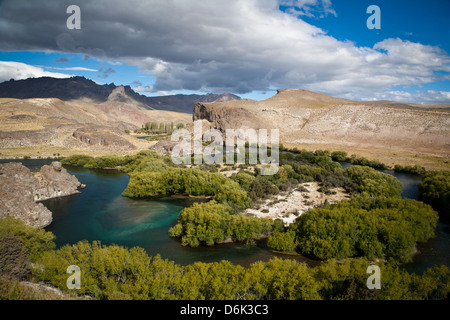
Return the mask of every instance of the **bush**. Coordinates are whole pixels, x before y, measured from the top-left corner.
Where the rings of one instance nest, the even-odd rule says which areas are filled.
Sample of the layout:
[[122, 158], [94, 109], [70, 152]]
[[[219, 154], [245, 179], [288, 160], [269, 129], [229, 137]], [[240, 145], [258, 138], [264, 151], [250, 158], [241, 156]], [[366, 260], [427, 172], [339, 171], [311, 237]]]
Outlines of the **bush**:
[[266, 178], [262, 176], [259, 176], [254, 179], [252, 184], [250, 188], [249, 196], [254, 200], [260, 198], [265, 198], [270, 195], [276, 194], [280, 191], [279, 190], [276, 185], [271, 182]]
[[19, 280], [23, 280], [27, 278], [30, 273], [30, 263], [28, 253], [28, 251], [23, 244], [21, 238], [10, 233], [4, 233], [0, 235], [0, 276], [3, 276], [9, 279], [14, 278]]
[[349, 167], [344, 170], [344, 175], [352, 180], [358, 187], [359, 192], [368, 194], [374, 196], [401, 197], [402, 190], [403, 186], [401, 182], [396, 178], [388, 174], [383, 173], [376, 170], [372, 168], [364, 166], [353, 165]]
[[439, 211], [445, 219], [450, 219], [450, 171], [431, 171], [423, 175], [421, 183], [418, 185], [419, 195], [422, 200], [435, 208], [435, 210]]
[[341, 151], [334, 151], [336, 152], [332, 152], [331, 155], [333, 161], [342, 162], [346, 162], [347, 160], [347, 152]]
[[253, 244], [257, 240], [264, 236], [268, 236], [274, 229], [280, 226], [280, 224], [269, 218], [262, 218], [250, 217], [240, 214], [231, 217], [229, 224], [230, 231], [233, 238], [240, 242], [247, 244]]
[[254, 176], [244, 172], [241, 171], [237, 173], [232, 179], [237, 182], [244, 191], [250, 191], [250, 189], [252, 185], [255, 178]]
[[415, 200], [395, 198], [373, 198], [366, 196], [346, 201], [320, 209], [315, 209], [302, 214], [290, 229], [296, 232], [299, 250], [303, 253], [320, 259], [339, 258], [362, 256], [370, 258], [383, 258], [396, 262], [402, 263], [410, 261], [414, 246], [416, 242], [424, 242], [433, 237], [438, 218], [437, 214], [430, 206]]
[[218, 173], [205, 172], [197, 169], [181, 169], [169, 168], [162, 172], [138, 172], [130, 173], [130, 180], [128, 185], [123, 194], [124, 196], [137, 198], [159, 196], [164, 196], [176, 194], [184, 194], [192, 196], [212, 196], [219, 202], [227, 203], [240, 209], [246, 208], [251, 205], [251, 201], [248, 197], [246, 192], [241, 189], [238, 183]]
[[45, 252], [54, 249], [55, 245], [53, 241], [55, 237], [52, 233], [47, 231], [26, 225], [22, 220], [15, 219], [8, 217], [0, 220], [0, 235], [7, 234], [11, 234], [20, 238], [24, 246], [27, 250], [31, 261], [35, 261], [39, 257]]
[[96, 169], [107, 168], [111, 168], [121, 166], [128, 164], [131, 160], [131, 158], [126, 156], [125, 157], [111, 156], [101, 156], [103, 157], [98, 157], [88, 162], [84, 165], [85, 168]]
[[277, 251], [291, 252], [295, 251], [296, 247], [297, 247], [296, 236], [294, 231], [290, 230], [291, 231], [283, 232], [276, 232], [271, 235], [268, 239], [267, 243], [268, 247]]
[[[407, 300], [416, 299], [448, 299], [450, 272], [446, 266], [436, 266], [425, 271], [423, 276], [413, 274], [389, 264], [378, 263], [382, 276], [382, 290], [371, 290], [367, 288], [367, 267], [374, 262], [364, 258], [350, 259], [338, 263], [333, 259], [310, 268], [304, 263], [300, 263], [294, 260], [274, 258], [266, 262], [258, 261], [245, 268], [226, 261], [210, 263], [199, 262], [185, 266], [181, 266], [159, 256], [149, 257], [141, 247], [128, 249], [115, 245], [104, 246], [97, 242], [90, 244], [84, 241], [45, 254], [39, 262], [41, 267], [35, 274], [37, 280], [49, 283], [64, 291], [68, 291], [66, 284], [67, 277], [66, 270], [68, 265], [74, 264], [89, 272], [83, 273], [81, 289], [75, 292], [81, 296], [88, 295], [96, 299], [172, 300], [210, 300], [239, 299], [252, 300], [295, 299], [328, 299], [333, 300], [352, 299]], [[0, 277], [0, 297], [4, 296], [4, 283]], [[19, 291], [19, 298], [25, 298], [23, 290]]]
[[358, 186], [351, 180], [340, 172], [338, 173], [333, 172], [329, 172], [325, 174], [318, 174], [317, 179], [321, 184], [321, 191], [327, 193], [330, 188], [335, 188], [339, 187], [344, 188], [347, 192], [352, 193], [356, 192], [358, 190]]
[[374, 168], [380, 170], [385, 170], [389, 168], [384, 164], [377, 160], [369, 160], [363, 157], [358, 157], [355, 155], [351, 155], [351, 157], [346, 159], [348, 160], [347, 161], [354, 165], [366, 166]]
[[90, 156], [84, 155], [75, 155], [68, 157], [61, 160], [61, 162], [63, 165], [74, 166], [79, 166], [83, 167], [94, 161], [94, 158]]
[[179, 224], [169, 230], [169, 235], [175, 237], [181, 237], [182, 245], [187, 245], [192, 247], [196, 247], [203, 243], [210, 246], [222, 241], [230, 236], [229, 223], [231, 208], [224, 204], [219, 204], [214, 201], [210, 201], [206, 203], [195, 203], [190, 207], [182, 210], [178, 218]]
[[141, 151], [136, 155], [131, 157], [130, 161], [125, 165], [120, 170], [128, 173], [135, 172], [162, 172], [171, 167], [175, 167], [170, 157], [164, 156], [160, 156], [154, 151], [147, 150], [149, 151]]
[[229, 206], [212, 200], [206, 203], [195, 203], [190, 207], [182, 210], [178, 219], [178, 224], [169, 230], [169, 235], [173, 237], [180, 237], [182, 244], [187, 246], [196, 247], [202, 244], [209, 246], [219, 243], [227, 238], [231, 238], [243, 243], [250, 244], [265, 235], [269, 235], [273, 231], [278, 231], [282, 229], [282, 222], [278, 220], [266, 219], [245, 216], [241, 214], [233, 214], [234, 210]]
[[419, 165], [411, 166], [406, 166], [404, 167], [400, 165], [396, 165], [394, 166], [394, 170], [395, 172], [404, 173], [415, 174], [422, 175], [426, 173], [426, 169], [423, 167]]
[[234, 208], [236, 212], [243, 209], [250, 207], [252, 204], [252, 200], [248, 197], [246, 192], [240, 188], [238, 184], [230, 181], [230, 182], [221, 185], [218, 190], [214, 195], [213, 199], [220, 203], [227, 203], [230, 207]]

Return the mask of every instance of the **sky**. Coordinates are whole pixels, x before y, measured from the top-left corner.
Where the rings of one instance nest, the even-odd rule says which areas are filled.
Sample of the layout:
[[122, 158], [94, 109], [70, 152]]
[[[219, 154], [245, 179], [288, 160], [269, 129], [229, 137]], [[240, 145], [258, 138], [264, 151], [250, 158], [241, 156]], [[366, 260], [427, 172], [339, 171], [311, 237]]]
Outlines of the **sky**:
[[[0, 82], [45, 76], [57, 77], [84, 76], [101, 84], [129, 85], [137, 92], [150, 96], [177, 94], [233, 93], [245, 98], [260, 100], [273, 96], [277, 89], [296, 88], [309, 90], [333, 96], [357, 100], [390, 100], [420, 103], [450, 103], [450, 0], [216, 0], [210, 1], [198, 0], [0, 0]], [[76, 5], [81, 9], [79, 19], [67, 10], [70, 5]], [[373, 16], [376, 12], [367, 10], [372, 5], [379, 7], [379, 16]], [[379, 28], [368, 28], [368, 21], [379, 22]], [[79, 22], [79, 28], [68, 28], [68, 24]]]

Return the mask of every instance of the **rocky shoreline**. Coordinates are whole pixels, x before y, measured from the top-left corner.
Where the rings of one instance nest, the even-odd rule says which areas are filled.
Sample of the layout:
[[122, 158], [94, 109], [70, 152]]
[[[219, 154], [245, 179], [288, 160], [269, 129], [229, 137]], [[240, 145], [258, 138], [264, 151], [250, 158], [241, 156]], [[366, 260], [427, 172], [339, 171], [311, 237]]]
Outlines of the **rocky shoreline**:
[[0, 218], [11, 217], [23, 220], [28, 225], [39, 228], [43, 228], [49, 225], [52, 221], [52, 213], [40, 202], [48, 199], [72, 195], [80, 192], [79, 189], [84, 187], [75, 176], [69, 174], [62, 166], [60, 162], [54, 161], [49, 165], [45, 165], [37, 172], [33, 173], [26, 167], [20, 163], [14, 162], [0, 164]]

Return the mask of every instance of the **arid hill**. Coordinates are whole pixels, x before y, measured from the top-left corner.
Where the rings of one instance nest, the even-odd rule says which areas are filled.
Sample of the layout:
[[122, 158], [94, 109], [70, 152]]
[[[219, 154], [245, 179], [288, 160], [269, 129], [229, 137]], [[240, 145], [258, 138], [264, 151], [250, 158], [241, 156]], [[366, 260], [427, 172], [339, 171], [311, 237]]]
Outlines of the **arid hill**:
[[[223, 130], [230, 128], [236, 129], [241, 128], [267, 129], [276, 128], [280, 130], [280, 141], [286, 145], [316, 149], [342, 150], [360, 155], [367, 155], [371, 158], [379, 158], [389, 164], [409, 162], [410, 157], [430, 156], [443, 158], [447, 162], [450, 155], [450, 105], [421, 105], [388, 101], [374, 102], [362, 102], [336, 98], [305, 90], [288, 89], [279, 91], [274, 97], [261, 101], [239, 101], [204, 103], [195, 103], [193, 120], [202, 119], [209, 121], [211, 125]], [[396, 161], [387, 158], [396, 154]]]
[[95, 154], [109, 154], [114, 153], [121, 154], [149, 148], [151, 144], [144, 140], [140, 140], [126, 133], [125, 130], [132, 130], [149, 121], [181, 123], [187, 123], [191, 121], [190, 114], [161, 110], [148, 110], [139, 103], [124, 93], [123, 87], [116, 87], [109, 96], [106, 102], [98, 103], [92, 103], [84, 99], [68, 101], [63, 101], [56, 98], [44, 98], [20, 99], [0, 98], [0, 156], [7, 157], [28, 155], [45, 157], [57, 154], [66, 155], [65, 151], [69, 150], [73, 153], [79, 151], [91, 151]]
[[0, 83], [0, 157], [23, 156], [45, 157], [57, 155], [68, 155], [78, 152], [90, 152], [96, 155], [136, 152], [138, 150], [147, 149], [153, 144], [129, 135], [124, 131], [139, 128], [147, 122], [185, 124], [192, 122], [192, 112], [195, 101], [213, 102], [240, 99], [240, 97], [230, 94], [182, 95], [172, 95], [156, 97], [147, 97], [132, 90], [130, 86], [117, 86], [113, 84], [100, 85], [84, 77], [74, 77], [63, 79], [43, 77], [16, 81], [12, 80]]

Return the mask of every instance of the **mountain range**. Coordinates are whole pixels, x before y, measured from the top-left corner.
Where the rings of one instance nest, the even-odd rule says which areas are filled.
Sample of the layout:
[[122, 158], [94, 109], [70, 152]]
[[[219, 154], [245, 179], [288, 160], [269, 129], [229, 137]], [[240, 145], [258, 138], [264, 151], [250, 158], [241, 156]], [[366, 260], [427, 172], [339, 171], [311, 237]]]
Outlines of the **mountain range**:
[[112, 99], [111, 95], [118, 87], [123, 87], [123, 94], [114, 96], [115, 100], [119, 102], [135, 101], [142, 107], [149, 110], [162, 110], [186, 113], [192, 113], [195, 102], [206, 102], [240, 100], [239, 96], [230, 93], [216, 94], [210, 93], [203, 95], [192, 94], [188, 95], [181, 94], [150, 97], [137, 93], [129, 86], [116, 86], [114, 83], [102, 85], [84, 77], [75, 76], [75, 77], [61, 79], [48, 77], [30, 78], [23, 80], [11, 80], [0, 83], [0, 98], [13, 98], [20, 99], [43, 98], [55, 98], [65, 101], [69, 101], [83, 99], [95, 103], [101, 103]]

